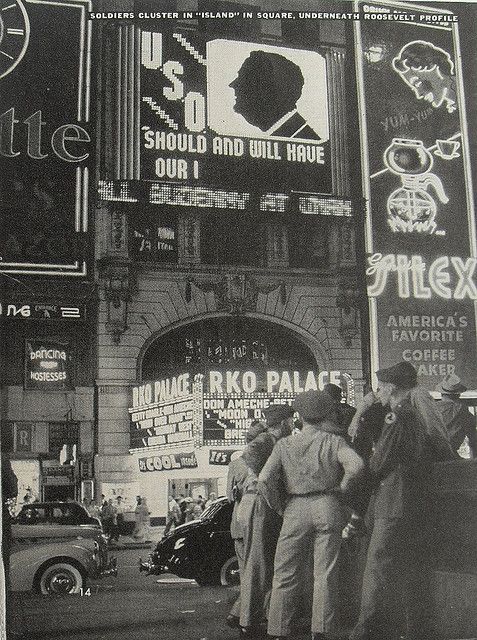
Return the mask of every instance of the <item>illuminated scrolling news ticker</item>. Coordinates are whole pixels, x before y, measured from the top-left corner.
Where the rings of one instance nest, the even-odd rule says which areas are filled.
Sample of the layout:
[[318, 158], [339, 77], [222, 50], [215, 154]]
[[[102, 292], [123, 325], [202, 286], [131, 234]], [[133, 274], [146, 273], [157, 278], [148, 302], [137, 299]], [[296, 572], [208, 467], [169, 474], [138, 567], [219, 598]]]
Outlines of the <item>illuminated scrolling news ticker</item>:
[[[6, 25], [22, 9], [23, 24], [11, 23], [10, 28], [0, 29], [3, 50], [0, 65], [0, 91], [4, 99], [0, 117], [0, 154], [2, 162], [2, 179], [0, 185], [0, 198], [2, 205], [2, 233], [0, 239], [0, 271], [15, 274], [74, 276], [86, 276], [89, 175], [92, 145], [90, 126], [89, 67], [91, 23], [87, 18], [88, 1], [84, 0], [57, 1], [39, 0], [34, 2], [3, 3], [2, 18]], [[21, 60], [15, 65], [14, 45], [22, 42]]]
[[[405, 360], [415, 364], [421, 382], [432, 391], [446, 374], [457, 373], [469, 389], [474, 389], [477, 371], [476, 322], [476, 240], [462, 75], [457, 27], [450, 12], [419, 7], [419, 14], [430, 19], [411, 24], [405, 22], [366, 20], [355, 23], [363, 158], [364, 193], [369, 204], [366, 233], [368, 294], [370, 298], [371, 337], [374, 370]], [[354, 6], [368, 12], [394, 13], [403, 7], [398, 3], [369, 6], [358, 1]], [[436, 15], [448, 16], [448, 21], [433, 21]], [[406, 2], [406, 11], [418, 10]]]
[[250, 213], [257, 211], [284, 214], [293, 212], [308, 215], [349, 217], [353, 215], [352, 201], [319, 194], [296, 192], [288, 193], [264, 193], [260, 194], [235, 190], [231, 190], [176, 184], [153, 182], [103, 180], [99, 182], [98, 193], [100, 200], [128, 204], [166, 205], [172, 210], [184, 207], [192, 207], [202, 210], [226, 210]]
[[263, 419], [263, 410], [278, 404], [291, 404], [298, 393], [312, 389], [322, 389], [327, 382], [341, 385], [348, 399], [354, 400], [354, 384], [351, 375], [337, 371], [323, 371], [318, 373], [313, 371], [237, 370], [211, 370], [204, 374], [183, 373], [173, 377], [141, 384], [133, 387], [130, 414], [130, 450], [159, 449], [170, 449], [179, 446], [223, 446], [244, 444], [246, 434], [254, 420]]
[[258, 43], [219, 39], [208, 39], [203, 33], [143, 30], [141, 34], [140, 81], [140, 179], [168, 181], [191, 186], [190, 195], [195, 186], [208, 188], [214, 199], [235, 199], [238, 207], [245, 210], [250, 194], [289, 194], [292, 190], [306, 192], [332, 193], [326, 58], [319, 52]]

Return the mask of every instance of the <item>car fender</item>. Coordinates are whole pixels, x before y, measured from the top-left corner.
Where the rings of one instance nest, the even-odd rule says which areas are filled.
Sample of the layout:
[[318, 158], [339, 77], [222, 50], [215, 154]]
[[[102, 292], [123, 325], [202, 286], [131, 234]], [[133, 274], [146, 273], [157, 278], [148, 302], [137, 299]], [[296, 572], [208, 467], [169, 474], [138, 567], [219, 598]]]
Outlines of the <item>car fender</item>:
[[90, 539], [83, 539], [73, 542], [36, 543], [20, 542], [14, 545], [10, 558], [10, 582], [12, 591], [28, 591], [34, 589], [34, 578], [41, 566], [61, 558], [62, 562], [70, 558], [86, 576], [96, 568], [95, 557], [95, 542]]

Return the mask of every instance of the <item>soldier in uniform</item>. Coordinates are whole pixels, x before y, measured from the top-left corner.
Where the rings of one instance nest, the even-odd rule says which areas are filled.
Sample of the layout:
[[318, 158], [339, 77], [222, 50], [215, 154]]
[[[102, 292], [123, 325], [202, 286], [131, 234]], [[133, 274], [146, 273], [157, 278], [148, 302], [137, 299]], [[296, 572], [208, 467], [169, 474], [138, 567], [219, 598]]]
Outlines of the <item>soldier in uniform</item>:
[[366, 409], [379, 402], [387, 409], [381, 431], [369, 461], [369, 471], [374, 489], [374, 522], [364, 574], [359, 620], [351, 635], [351, 640], [398, 640], [406, 627], [409, 638], [428, 639], [427, 601], [429, 571], [428, 556], [431, 507], [427, 486], [432, 468], [432, 462], [441, 456], [448, 446], [438, 433], [436, 426], [432, 430], [425, 424], [425, 403], [418, 409], [413, 398], [417, 384], [416, 370], [409, 362], [402, 362], [376, 373], [379, 384], [376, 394], [369, 393], [356, 413], [363, 416], [362, 428], [366, 427]]
[[477, 455], [477, 437], [475, 416], [471, 414], [467, 407], [460, 398], [461, 393], [467, 390], [466, 386], [462, 383], [459, 377], [453, 373], [445, 377], [435, 390], [442, 392], [442, 399], [437, 404], [442, 416], [450, 441], [453, 451], [458, 453], [459, 447], [464, 443], [466, 436], [471, 452], [469, 457], [473, 457]]
[[[243, 576], [244, 552], [244, 531], [237, 517], [238, 508], [242, 497], [244, 483], [249, 473], [249, 468], [240, 454], [238, 458], [232, 459], [228, 467], [227, 484], [227, 497], [229, 501], [234, 504], [231, 520], [230, 528], [231, 536], [234, 541], [235, 550], [240, 572]], [[226, 619], [227, 625], [232, 628], [239, 628], [241, 599], [239, 595]], [[259, 421], [255, 421], [246, 434], [246, 442], [249, 443], [256, 437], [266, 429], [266, 425]]]
[[273, 405], [264, 411], [267, 428], [246, 446], [243, 453], [243, 460], [247, 464], [249, 472], [243, 486], [243, 493], [237, 516], [243, 528], [244, 560], [241, 584], [240, 637], [256, 639], [260, 632], [259, 626], [267, 611], [273, 575], [273, 563], [281, 522], [280, 516], [272, 510], [257, 490], [257, 482], [259, 474], [279, 439], [290, 434], [293, 426], [293, 409], [288, 405]]
[[332, 383], [328, 383], [324, 385], [323, 390], [331, 396], [336, 401], [337, 419], [337, 424], [341, 427], [343, 432], [342, 435], [348, 440], [348, 429], [353, 418], [356, 412], [356, 408], [343, 401], [343, 393], [341, 387]]
[[342, 541], [341, 534], [345, 518], [345, 511], [340, 501], [364, 469], [364, 463], [346, 442], [337, 423], [336, 402], [326, 392], [308, 391], [297, 396], [294, 405], [303, 421], [303, 428], [300, 433], [283, 439], [277, 444], [259, 477], [258, 489], [274, 509], [283, 516], [283, 524], [277, 546], [267, 634], [277, 639], [288, 637], [292, 620], [298, 608], [302, 587], [301, 574], [312, 553], [313, 559], [313, 585], [312, 630], [315, 640], [327, 638], [326, 634], [340, 631], [337, 612], [339, 592], [338, 581], [338, 558]]

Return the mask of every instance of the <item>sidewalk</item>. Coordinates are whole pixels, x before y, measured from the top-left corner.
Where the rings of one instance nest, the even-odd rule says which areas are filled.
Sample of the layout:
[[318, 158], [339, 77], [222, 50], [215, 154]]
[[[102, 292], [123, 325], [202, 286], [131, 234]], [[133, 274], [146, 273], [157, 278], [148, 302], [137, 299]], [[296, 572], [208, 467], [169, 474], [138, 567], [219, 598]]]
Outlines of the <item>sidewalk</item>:
[[131, 536], [120, 536], [119, 542], [109, 542], [109, 549], [113, 551], [117, 550], [132, 549], [153, 549], [161, 538], [162, 539], [165, 526], [159, 526], [157, 527], [151, 527], [149, 531], [148, 539], [141, 541], [135, 539]]

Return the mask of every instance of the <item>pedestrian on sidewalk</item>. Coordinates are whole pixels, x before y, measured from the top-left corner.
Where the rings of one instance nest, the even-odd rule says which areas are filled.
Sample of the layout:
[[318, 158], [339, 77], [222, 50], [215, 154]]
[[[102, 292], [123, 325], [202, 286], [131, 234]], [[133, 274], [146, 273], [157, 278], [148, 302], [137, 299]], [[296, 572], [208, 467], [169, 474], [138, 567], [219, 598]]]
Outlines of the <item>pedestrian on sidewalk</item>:
[[166, 536], [170, 531], [175, 529], [175, 527], [181, 524], [181, 518], [182, 516], [180, 508], [173, 495], [169, 496], [168, 508], [168, 512], [166, 522], [166, 526], [164, 530], [164, 536]]
[[455, 373], [447, 375], [435, 389], [442, 394], [441, 401], [437, 402], [437, 406], [442, 416], [447, 433], [449, 437], [451, 446], [454, 452], [458, 453], [461, 446], [465, 444], [466, 437], [469, 450], [467, 457], [472, 458], [477, 455], [477, 441], [476, 420], [460, 397], [467, 388], [461, 381], [461, 380]]
[[147, 502], [145, 497], [140, 497], [140, 500], [139, 500], [135, 510], [135, 517], [136, 523], [135, 528], [133, 534], [133, 538], [138, 541], [143, 541], [148, 542], [149, 535], [150, 521], [150, 513], [148, 507]]
[[104, 532], [110, 541], [114, 533], [115, 517], [115, 512], [113, 504], [111, 499], [105, 501], [101, 509], [101, 520], [103, 527]]

